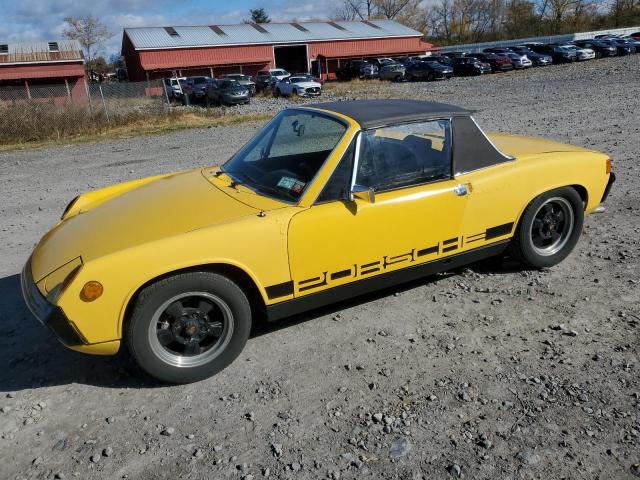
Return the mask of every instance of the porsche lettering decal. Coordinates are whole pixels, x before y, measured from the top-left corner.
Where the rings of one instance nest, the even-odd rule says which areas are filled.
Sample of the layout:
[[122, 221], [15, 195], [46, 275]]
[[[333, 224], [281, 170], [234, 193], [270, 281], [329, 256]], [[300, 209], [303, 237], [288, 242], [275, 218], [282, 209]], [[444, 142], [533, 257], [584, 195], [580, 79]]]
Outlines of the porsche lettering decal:
[[[464, 237], [455, 237], [444, 240], [440, 243], [417, 250], [413, 249], [405, 253], [392, 256], [384, 256], [382, 259], [362, 264], [355, 264], [349, 268], [329, 273], [325, 271], [320, 275], [295, 282], [297, 289], [301, 292], [326, 286], [331, 282], [349, 277], [354, 279], [385, 271], [388, 267], [403, 264], [407, 266], [426, 256], [451, 252], [460, 248], [465, 244], [469, 244], [481, 241], [486, 241], [512, 233], [514, 222], [488, 228], [484, 232]], [[294, 293], [294, 282], [286, 282], [280, 284], [265, 288], [270, 299], [286, 296]]]

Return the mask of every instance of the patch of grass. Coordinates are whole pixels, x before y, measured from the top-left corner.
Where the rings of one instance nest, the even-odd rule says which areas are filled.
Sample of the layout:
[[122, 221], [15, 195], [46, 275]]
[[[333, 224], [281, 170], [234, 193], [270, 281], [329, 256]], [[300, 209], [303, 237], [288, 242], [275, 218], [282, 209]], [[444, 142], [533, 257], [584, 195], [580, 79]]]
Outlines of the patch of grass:
[[347, 95], [351, 94], [360, 95], [365, 95], [370, 91], [372, 86], [376, 87], [380, 86], [381, 81], [376, 79], [368, 79], [364, 80], [358, 79], [353, 79], [349, 81], [338, 81], [326, 82], [323, 87], [325, 91], [333, 93], [337, 95]]
[[92, 114], [84, 108], [76, 110], [67, 108], [63, 111], [27, 105], [28, 106], [0, 108], [0, 151], [4, 151], [38, 147], [50, 145], [84, 143], [104, 140], [166, 133], [191, 128], [202, 128], [212, 126], [265, 121], [271, 118], [272, 114], [227, 114], [221, 109], [202, 109], [175, 107], [165, 112], [142, 111], [124, 116], [113, 117], [108, 120], [101, 112]]

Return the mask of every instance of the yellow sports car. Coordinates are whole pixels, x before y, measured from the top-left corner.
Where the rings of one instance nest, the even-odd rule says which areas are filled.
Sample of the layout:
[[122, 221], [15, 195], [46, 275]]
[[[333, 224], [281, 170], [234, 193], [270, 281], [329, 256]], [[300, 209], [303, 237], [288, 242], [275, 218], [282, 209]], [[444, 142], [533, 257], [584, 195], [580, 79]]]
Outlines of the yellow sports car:
[[178, 383], [197, 381], [219, 372], [239, 355], [249, 336], [253, 322], [275, 320], [387, 286], [507, 253], [533, 268], [548, 267], [560, 262], [572, 251], [580, 236], [584, 215], [600, 210], [614, 180], [609, 157], [604, 154], [543, 139], [484, 133], [467, 110], [447, 104], [402, 100], [372, 100], [315, 104], [283, 110], [224, 165], [132, 181], [80, 195], [68, 205], [59, 223], [42, 238], [21, 273], [23, 294], [33, 314], [68, 347], [81, 352], [108, 355], [117, 353], [123, 340], [140, 366], [157, 379]]

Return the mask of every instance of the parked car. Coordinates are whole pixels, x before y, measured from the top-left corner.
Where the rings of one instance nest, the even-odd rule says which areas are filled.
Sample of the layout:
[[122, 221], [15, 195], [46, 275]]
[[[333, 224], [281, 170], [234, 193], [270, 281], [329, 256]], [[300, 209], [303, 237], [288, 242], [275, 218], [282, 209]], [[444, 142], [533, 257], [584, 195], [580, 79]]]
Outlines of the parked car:
[[355, 78], [366, 79], [376, 78], [378, 75], [378, 66], [366, 60], [350, 60], [345, 63], [336, 71], [336, 75], [339, 80], [350, 80]]
[[574, 44], [558, 44], [560, 47], [575, 51], [576, 55], [576, 61], [584, 61], [594, 59], [596, 56], [594, 50], [589, 48], [584, 47], [580, 47]]
[[443, 56], [447, 57], [451, 59], [463, 57], [467, 55], [467, 52], [457, 51], [453, 51], [449, 52], [445, 52], [440, 55]]
[[186, 79], [186, 77], [174, 77], [170, 78], [165, 78], [164, 82], [167, 88], [167, 94], [170, 98], [175, 99], [180, 99], [183, 93], [182, 91], [181, 80], [183, 83]]
[[394, 64], [398, 63], [393, 59], [388, 57], [383, 57], [385, 58], [377, 58], [373, 63], [378, 66], [379, 69], [385, 66]]
[[237, 80], [229, 79], [213, 80], [208, 86], [206, 99], [208, 104], [221, 105], [226, 105], [226, 106], [242, 104], [249, 104], [251, 95], [249, 88], [240, 84]]
[[523, 69], [532, 67], [533, 63], [526, 55], [523, 55], [513, 52], [505, 54], [511, 61], [515, 69]]
[[617, 47], [611, 45], [600, 40], [578, 40], [573, 42], [573, 44], [581, 48], [587, 48], [593, 50], [596, 58], [616, 56], [617, 54]]
[[634, 45], [626, 40], [620, 39], [604, 39], [603, 42], [615, 47], [616, 47], [618, 55], [628, 55], [636, 53], [636, 49]]
[[545, 54], [541, 54], [534, 51], [528, 47], [524, 46], [514, 46], [510, 47], [512, 51], [521, 55], [526, 55], [532, 62], [534, 66], [546, 66], [552, 64], [553, 60], [551, 56]]
[[405, 77], [407, 66], [401, 63], [394, 63], [379, 68], [379, 77], [381, 80], [402, 81]]
[[256, 84], [252, 77], [248, 75], [237, 73], [232, 74], [226, 74], [221, 76], [221, 79], [235, 80], [241, 85], [248, 89], [251, 96], [254, 96], [256, 92]]
[[629, 36], [634, 38], [636, 39], [640, 39], [640, 30], [639, 32], [635, 32], [630, 34]]
[[445, 65], [433, 60], [426, 60], [424, 61], [414, 62], [407, 66], [405, 74], [405, 78], [409, 81], [420, 80], [426, 80], [431, 81], [441, 79], [450, 79], [454, 74], [454, 69], [450, 66]]
[[400, 57], [394, 57], [393, 59], [396, 63], [400, 63], [404, 65], [405, 65], [412, 62], [412, 60], [407, 56], [404, 56]]
[[211, 77], [205, 76], [196, 76], [192, 77], [187, 77], [181, 84], [183, 92], [183, 101], [191, 103], [202, 100], [206, 97], [207, 88], [213, 80]]
[[528, 268], [549, 268], [569, 256], [581, 236], [584, 216], [600, 209], [614, 181], [609, 155], [553, 141], [483, 132], [467, 109], [450, 105], [412, 100], [363, 100], [317, 104], [282, 110], [224, 165], [140, 179], [79, 195], [67, 206], [60, 221], [39, 241], [21, 273], [21, 287], [28, 309], [69, 348], [91, 354], [112, 355], [125, 346], [144, 371], [165, 382], [182, 383], [198, 381], [220, 372], [241, 353], [256, 321], [279, 319], [444, 270], [454, 272], [464, 264], [509, 253]]
[[300, 77], [305, 77], [307, 80], [315, 82], [324, 85], [326, 79], [319, 77], [307, 72], [299, 72], [297, 73], [292, 73], [291, 76]]
[[538, 53], [548, 55], [552, 57], [554, 63], [570, 63], [576, 61], [577, 57], [576, 52], [570, 49], [556, 45], [540, 44], [532, 43], [534, 44], [525, 44], [529, 47], [534, 51]]
[[453, 59], [453, 71], [456, 76], [479, 75], [486, 73], [492, 73], [491, 64], [485, 63], [474, 57], [457, 57]]
[[433, 55], [435, 56], [430, 56], [429, 59], [431, 61], [435, 61], [443, 65], [449, 66], [452, 67], [453, 63], [453, 58], [447, 56], [441, 55], [437, 56]]
[[636, 52], [634, 53], [640, 53], [640, 38], [636, 38], [629, 36], [627, 37], [623, 37], [623, 39], [632, 45], [636, 48]]
[[316, 97], [320, 95], [322, 90], [322, 85], [317, 82], [309, 80], [306, 76], [292, 76], [277, 82], [274, 88], [274, 95], [310, 97]]
[[483, 49], [483, 53], [492, 53], [505, 56], [511, 53], [514, 53], [512, 49], [508, 47], [494, 47], [490, 48]]
[[256, 90], [261, 91], [265, 90], [270, 91], [274, 88], [276, 83], [281, 80], [290, 76], [290, 73], [283, 69], [271, 69], [267, 70], [263, 70], [258, 72], [256, 76]]
[[493, 53], [471, 53], [470, 56], [490, 65], [491, 71], [495, 73], [498, 72], [513, 70], [513, 64], [510, 58], [502, 55], [498, 55]]

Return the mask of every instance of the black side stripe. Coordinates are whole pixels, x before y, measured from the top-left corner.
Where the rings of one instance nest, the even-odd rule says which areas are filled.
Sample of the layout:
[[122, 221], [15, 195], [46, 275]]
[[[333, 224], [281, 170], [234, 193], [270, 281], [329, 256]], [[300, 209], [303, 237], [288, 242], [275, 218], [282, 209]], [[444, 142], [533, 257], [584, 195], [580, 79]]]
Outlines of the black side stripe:
[[[306, 286], [299, 286], [303, 284], [302, 281], [298, 283], [300, 292], [319, 287], [327, 285], [327, 272], [324, 272], [322, 277], [316, 277], [312, 279], [303, 281]], [[316, 282], [317, 283], [308, 284], [312, 282]]]
[[458, 239], [458, 237], [455, 237], [450, 239], [444, 240], [443, 245], [449, 245], [447, 244], [457, 243]]
[[505, 224], [493, 227], [487, 229], [485, 235], [485, 239], [488, 240], [506, 235], [512, 231], [514, 225], [513, 221]]
[[266, 287], [266, 292], [269, 299], [273, 299], [293, 294], [294, 289], [293, 285], [293, 281], [290, 281], [270, 286]]
[[454, 250], [458, 249], [458, 246], [456, 245], [451, 245], [453, 246], [444, 247], [442, 251], [445, 253]]
[[423, 249], [417, 251], [416, 256], [420, 257], [434, 253], [438, 253], [439, 249], [439, 245], [437, 243], [437, 245]]
[[483, 240], [485, 240], [485, 235], [484, 233], [476, 236], [470, 237], [465, 238], [465, 243], [467, 244]]
[[347, 269], [347, 270], [338, 271], [338, 272], [331, 273], [331, 277], [330, 275], [331, 280], [335, 280], [339, 279], [344, 278], [351, 275], [352, 271], [351, 269]]
[[318, 276], [319, 277], [315, 277], [308, 279], [299, 281], [298, 283], [299, 285], [303, 285], [314, 282], [318, 281], [322, 278]]

